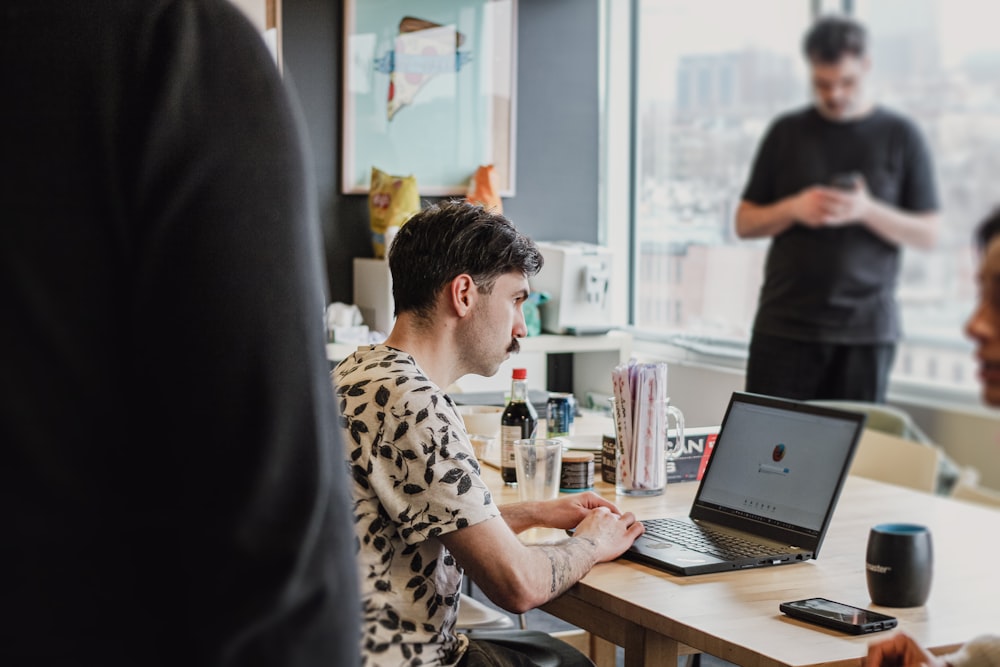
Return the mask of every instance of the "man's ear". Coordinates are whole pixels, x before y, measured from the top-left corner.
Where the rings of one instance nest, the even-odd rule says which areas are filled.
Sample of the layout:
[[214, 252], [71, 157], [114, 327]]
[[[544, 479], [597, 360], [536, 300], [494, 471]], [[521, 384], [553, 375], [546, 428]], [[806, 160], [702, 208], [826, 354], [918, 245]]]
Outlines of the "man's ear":
[[452, 307], [458, 317], [463, 317], [471, 311], [478, 297], [478, 288], [469, 274], [460, 274], [451, 281], [449, 289], [449, 295]]

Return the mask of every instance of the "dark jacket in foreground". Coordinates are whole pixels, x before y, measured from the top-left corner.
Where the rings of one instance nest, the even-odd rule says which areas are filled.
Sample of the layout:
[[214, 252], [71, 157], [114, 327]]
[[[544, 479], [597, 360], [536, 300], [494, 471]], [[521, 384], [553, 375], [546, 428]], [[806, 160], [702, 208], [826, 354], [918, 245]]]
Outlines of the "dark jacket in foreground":
[[320, 239], [307, 189], [298, 131], [278, 74], [260, 38], [236, 9], [220, 0], [95, 1], [7, 0], [0, 5], [1, 128], [0, 185], [0, 665], [310, 665], [333, 667], [357, 662], [357, 583], [332, 395], [323, 350]]

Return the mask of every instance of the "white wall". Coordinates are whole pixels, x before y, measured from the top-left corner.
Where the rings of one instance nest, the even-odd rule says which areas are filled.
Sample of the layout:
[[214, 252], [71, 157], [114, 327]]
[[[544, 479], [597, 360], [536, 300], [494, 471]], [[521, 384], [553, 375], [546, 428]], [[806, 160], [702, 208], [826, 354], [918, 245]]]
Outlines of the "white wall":
[[243, 11], [259, 31], [263, 33], [266, 28], [267, 4], [267, 0], [231, 0], [232, 3]]

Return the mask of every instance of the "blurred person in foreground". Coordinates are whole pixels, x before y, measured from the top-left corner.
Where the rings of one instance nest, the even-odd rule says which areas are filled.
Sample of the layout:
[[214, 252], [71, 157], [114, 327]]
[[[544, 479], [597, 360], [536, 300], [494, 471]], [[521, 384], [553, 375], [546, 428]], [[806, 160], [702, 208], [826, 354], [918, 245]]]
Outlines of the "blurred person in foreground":
[[[1000, 207], [981, 224], [977, 232], [977, 240], [981, 254], [980, 270], [978, 275], [979, 293], [977, 307], [966, 325], [966, 332], [976, 343], [976, 356], [980, 364], [980, 376], [983, 386], [983, 400], [992, 407], [1000, 407]], [[1000, 635], [984, 635], [971, 640], [955, 653], [938, 657], [921, 647], [914, 638], [904, 632], [899, 632], [870, 646], [866, 663], [867, 667], [887, 667], [925, 665], [929, 667], [993, 667], [1000, 665]]]
[[[528, 611], [562, 594], [596, 564], [619, 557], [644, 530], [641, 523], [591, 491], [551, 500], [496, 506], [485, 483], [457, 407], [443, 389], [468, 373], [491, 376], [519, 345], [517, 339], [527, 335], [522, 306], [529, 293], [528, 278], [541, 269], [542, 257], [536, 246], [501, 215], [470, 204], [455, 202], [434, 205], [416, 214], [399, 230], [388, 253], [397, 319], [385, 344], [361, 347], [333, 372], [346, 438], [345, 460], [351, 469], [363, 608], [362, 658], [369, 665], [491, 665], [533, 665], [525, 656], [505, 647], [454, 632], [464, 572], [499, 606], [514, 613]], [[533, 527], [576, 529], [572, 537], [558, 544], [524, 545], [516, 534]]]
[[783, 115], [773, 123], [760, 145], [736, 215], [736, 230], [741, 238], [772, 237], [749, 348], [746, 391], [795, 399], [834, 399], [883, 402], [901, 328], [895, 294], [902, 245], [928, 249], [935, 243], [939, 224], [938, 203], [929, 151], [917, 128], [908, 118], [868, 100], [864, 85], [871, 69], [865, 28], [853, 20], [835, 15], [819, 18], [804, 39], [815, 102], [809, 107]]
[[3, 240], [0, 244], [0, 453], [0, 517], [4, 538], [0, 569], [0, 665], [340, 667], [357, 663], [357, 588], [344, 471], [331, 457], [340, 448], [322, 329], [323, 299], [319, 232], [294, 111], [263, 40], [236, 8], [221, 0], [102, 1], [6, 0], [0, 7], [4, 141], [0, 156]]

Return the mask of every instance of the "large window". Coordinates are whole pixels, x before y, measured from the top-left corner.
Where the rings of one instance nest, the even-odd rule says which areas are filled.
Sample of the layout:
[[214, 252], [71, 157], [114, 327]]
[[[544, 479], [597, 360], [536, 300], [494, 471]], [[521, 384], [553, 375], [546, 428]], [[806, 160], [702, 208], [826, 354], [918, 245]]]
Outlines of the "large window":
[[739, 241], [733, 233], [733, 217], [756, 145], [771, 119], [778, 113], [803, 102], [808, 92], [798, 44], [810, 21], [810, 3], [800, 0], [642, 0], [639, 5], [637, 63], [635, 249], [636, 262], [634, 324], [641, 329], [717, 341], [747, 341], [756, 302], [767, 243]]
[[973, 306], [975, 295], [975, 256], [970, 240], [974, 227], [1000, 200], [997, 178], [1000, 173], [1000, 46], [982, 9], [991, 6], [974, 0], [855, 0], [856, 15], [871, 31], [873, 64], [872, 87], [879, 101], [906, 112], [921, 125], [935, 159], [944, 223], [940, 244], [932, 253], [906, 251], [898, 294], [903, 314], [905, 340], [898, 353], [895, 377], [929, 381], [939, 385], [976, 386], [975, 367], [961, 329]]
[[[812, 2], [799, 0], [641, 0], [637, 4], [635, 193], [633, 322], [639, 330], [671, 337], [675, 341], [743, 352], [752, 326], [768, 241], [742, 241], [734, 235], [733, 220], [751, 161], [765, 129], [777, 114], [811, 102], [800, 42], [812, 19]], [[871, 32], [873, 69], [870, 85], [875, 101], [904, 112], [918, 123], [934, 154], [945, 229], [938, 247], [931, 252], [905, 251], [898, 295], [903, 313], [904, 331], [893, 378], [943, 387], [970, 388], [976, 385], [970, 348], [961, 331], [975, 294], [971, 229], [1000, 199], [995, 177], [1000, 174], [1000, 47], [976, 0], [857, 0], [847, 4]]]

